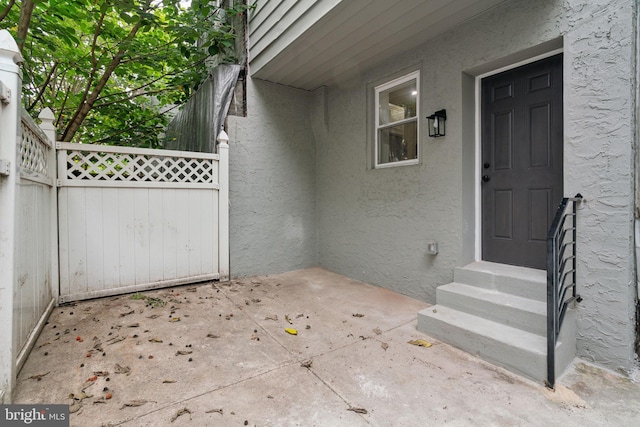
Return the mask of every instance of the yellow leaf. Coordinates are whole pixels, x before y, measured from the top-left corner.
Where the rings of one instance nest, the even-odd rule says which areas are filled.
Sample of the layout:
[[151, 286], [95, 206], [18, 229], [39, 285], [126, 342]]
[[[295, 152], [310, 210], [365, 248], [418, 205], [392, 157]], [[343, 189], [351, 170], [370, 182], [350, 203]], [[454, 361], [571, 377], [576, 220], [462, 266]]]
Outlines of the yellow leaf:
[[297, 335], [298, 333], [296, 329], [290, 328], [285, 328], [285, 331], [290, 334], [293, 335]]
[[408, 341], [408, 343], [413, 345], [425, 347], [431, 347], [432, 345], [431, 343], [423, 339], [418, 339], [414, 340]]

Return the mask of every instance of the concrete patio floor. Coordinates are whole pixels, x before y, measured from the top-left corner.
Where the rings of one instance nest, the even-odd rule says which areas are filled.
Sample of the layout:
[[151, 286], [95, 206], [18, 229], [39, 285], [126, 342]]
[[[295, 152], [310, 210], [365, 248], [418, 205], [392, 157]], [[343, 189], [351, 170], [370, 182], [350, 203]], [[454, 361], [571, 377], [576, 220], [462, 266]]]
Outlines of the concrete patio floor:
[[[14, 403], [71, 403], [71, 426], [244, 426], [345, 426], [510, 425], [631, 426], [640, 423], [640, 384], [577, 361], [559, 381], [556, 392], [505, 371], [416, 331], [416, 314], [427, 304], [317, 268], [276, 275], [256, 277], [224, 283], [200, 284], [92, 300], [55, 309], [18, 377]], [[422, 338], [432, 343], [431, 347], [412, 346], [408, 341]], [[284, 328], [297, 328], [298, 335], [290, 335]]]

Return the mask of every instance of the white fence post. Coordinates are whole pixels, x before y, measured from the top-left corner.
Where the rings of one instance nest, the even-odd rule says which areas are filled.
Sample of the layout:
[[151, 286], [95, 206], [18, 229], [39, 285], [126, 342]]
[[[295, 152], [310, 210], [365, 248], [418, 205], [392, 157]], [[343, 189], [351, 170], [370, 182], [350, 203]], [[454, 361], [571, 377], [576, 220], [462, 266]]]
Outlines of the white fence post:
[[228, 145], [229, 137], [223, 129], [218, 136], [219, 172], [219, 177], [218, 181], [220, 185], [219, 191], [219, 267], [220, 281], [225, 281], [230, 279], [230, 261], [229, 238], [229, 143]]
[[0, 29], [0, 130], [0, 202], [0, 344], [0, 403], [10, 403], [15, 382], [15, 362], [18, 349], [14, 349], [14, 294], [16, 201], [17, 197], [17, 181], [19, 172], [18, 157], [18, 142], [20, 138], [21, 96], [22, 77], [19, 65], [23, 60], [15, 41], [8, 31]]
[[51, 241], [51, 278], [50, 283], [51, 291], [51, 295], [57, 300], [59, 296], [59, 262], [58, 239], [58, 214], [57, 191], [57, 170], [56, 147], [56, 128], [53, 123], [55, 116], [50, 108], [44, 108], [37, 117], [41, 120], [40, 127], [51, 143], [52, 147], [47, 160], [48, 168], [48, 176], [52, 179], [53, 185], [51, 188], [50, 203], [50, 210], [51, 214], [49, 226]]

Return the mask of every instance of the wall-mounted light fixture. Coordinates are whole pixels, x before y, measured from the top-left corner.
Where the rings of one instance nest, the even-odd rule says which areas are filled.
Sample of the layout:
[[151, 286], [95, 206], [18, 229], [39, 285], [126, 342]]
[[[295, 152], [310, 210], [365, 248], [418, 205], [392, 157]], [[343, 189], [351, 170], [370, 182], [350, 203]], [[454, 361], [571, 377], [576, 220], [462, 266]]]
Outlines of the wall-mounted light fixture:
[[433, 113], [431, 116], [427, 116], [428, 122], [428, 131], [430, 137], [438, 137], [445, 136], [445, 124], [447, 116], [446, 115], [446, 110], [442, 109]]

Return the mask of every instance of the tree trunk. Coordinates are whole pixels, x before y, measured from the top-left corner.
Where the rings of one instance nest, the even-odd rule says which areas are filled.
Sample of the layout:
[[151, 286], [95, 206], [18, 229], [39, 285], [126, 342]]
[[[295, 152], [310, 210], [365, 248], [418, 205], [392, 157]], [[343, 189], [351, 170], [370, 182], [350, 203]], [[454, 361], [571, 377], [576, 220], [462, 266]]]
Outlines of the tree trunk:
[[26, 39], [35, 3], [33, 0], [26, 0], [22, 2], [17, 34], [18, 48], [22, 52]]

